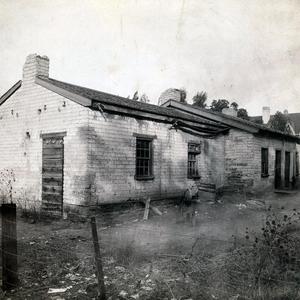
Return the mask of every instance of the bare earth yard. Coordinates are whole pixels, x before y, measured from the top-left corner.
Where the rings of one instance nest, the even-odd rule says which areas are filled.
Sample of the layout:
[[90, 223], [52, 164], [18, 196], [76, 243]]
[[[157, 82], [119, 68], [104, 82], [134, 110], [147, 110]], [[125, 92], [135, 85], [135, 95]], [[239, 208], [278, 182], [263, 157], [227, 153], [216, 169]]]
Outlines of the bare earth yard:
[[[253, 198], [227, 197], [217, 203], [207, 202], [196, 205], [196, 221], [194, 225], [184, 216], [191, 208], [185, 207], [183, 216], [178, 206], [173, 203], [156, 203], [157, 207], [163, 212], [163, 216], [156, 216], [150, 211], [149, 220], [143, 221], [144, 207], [137, 205], [114, 210], [108, 209], [97, 212], [98, 232], [103, 259], [105, 281], [108, 299], [248, 299], [243, 297], [242, 290], [244, 289], [241, 274], [234, 278], [228, 277], [225, 261], [226, 255], [244, 242], [246, 229], [259, 232], [265, 221], [267, 209], [270, 204], [279, 215], [300, 208], [300, 194], [274, 194], [263, 199]], [[22, 212], [19, 212], [17, 228], [18, 234], [18, 251], [20, 286], [10, 294], [1, 296], [8, 299], [97, 299], [97, 289], [91, 228], [89, 221], [84, 222], [64, 220], [44, 221], [21, 217]], [[298, 235], [298, 227], [294, 230]], [[53, 289], [62, 288], [57, 292]]]

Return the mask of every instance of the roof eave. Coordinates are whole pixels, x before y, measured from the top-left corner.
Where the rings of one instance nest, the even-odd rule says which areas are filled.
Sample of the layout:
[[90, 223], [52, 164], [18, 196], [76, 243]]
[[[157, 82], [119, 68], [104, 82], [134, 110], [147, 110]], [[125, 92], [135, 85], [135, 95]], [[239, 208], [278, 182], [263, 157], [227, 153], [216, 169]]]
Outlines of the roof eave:
[[[172, 117], [161, 114], [156, 114], [143, 111], [139, 110], [130, 109], [125, 107], [115, 105], [111, 105], [97, 101], [93, 101], [93, 104], [91, 108], [109, 113], [129, 116], [131, 117], [150, 120], [155, 121], [172, 124], [177, 120], [182, 120], [189, 126], [195, 127], [198, 126], [198, 131], [201, 132], [207, 130], [204, 128], [200, 127], [204, 125], [198, 125], [200, 124], [195, 121], [191, 121], [183, 119], [179, 117]], [[215, 130], [217, 132], [221, 131], [227, 128], [221, 127], [220, 127]], [[213, 129], [213, 126], [209, 125], [207, 125], [208, 128], [212, 127]]]
[[267, 135], [283, 139], [295, 142], [298, 144], [300, 144], [300, 137], [288, 134], [282, 133], [278, 131], [273, 131], [266, 129], [260, 129], [259, 132], [259, 134], [263, 135]]
[[50, 83], [38, 77], [35, 78], [35, 83], [49, 90], [62, 96], [79, 104], [83, 106], [88, 107], [92, 105], [92, 100], [90, 99], [71, 92]]
[[22, 80], [20, 80], [15, 84], [6, 92], [0, 97], [0, 105], [1, 105], [8, 99], [20, 88], [22, 84]]
[[213, 114], [208, 111], [201, 110], [196, 108], [190, 107], [173, 100], [169, 100], [162, 105], [165, 107], [171, 107], [185, 112], [190, 114], [199, 116], [206, 119], [217, 122], [219, 122], [228, 126], [236, 128], [252, 133], [256, 133], [260, 130], [249, 125], [240, 123], [239, 121], [227, 118], [224, 116]]
[[111, 105], [90, 99], [71, 92], [63, 88], [59, 87], [44, 80], [42, 78], [36, 77], [35, 82], [37, 84], [68, 99], [86, 107], [93, 108], [97, 108], [94, 103], [100, 103], [104, 110], [110, 113], [120, 113], [133, 116], [138, 117], [161, 121], [169, 123], [172, 123], [173, 118], [168, 117], [170, 116], [165, 116], [151, 113], [147, 113], [142, 111], [134, 110], [122, 107], [122, 106]]

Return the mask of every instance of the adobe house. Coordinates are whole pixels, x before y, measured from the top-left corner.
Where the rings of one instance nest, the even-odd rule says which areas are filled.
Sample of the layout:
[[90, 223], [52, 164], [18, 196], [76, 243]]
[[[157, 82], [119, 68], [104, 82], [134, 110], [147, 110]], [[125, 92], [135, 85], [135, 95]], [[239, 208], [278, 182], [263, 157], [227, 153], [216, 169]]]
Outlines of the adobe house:
[[228, 130], [227, 126], [189, 115], [172, 109], [144, 103], [62, 82], [49, 78], [49, 58], [31, 54], [26, 60], [23, 70], [23, 79], [15, 84], [11, 89], [0, 98], [0, 170], [12, 170], [15, 178], [13, 185], [13, 198], [17, 201], [46, 210], [63, 212], [76, 207], [125, 201], [130, 199], [135, 200], [149, 195], [152, 199], [163, 199], [182, 195], [187, 188], [200, 182], [209, 183], [221, 180], [219, 170], [222, 170], [223, 161], [216, 158], [222, 157], [224, 133]]
[[256, 192], [262, 190], [274, 189], [275, 182], [277, 187], [290, 187], [298, 173], [298, 165], [295, 158], [298, 151], [299, 138], [273, 131], [265, 127], [230, 116], [202, 110], [168, 99], [160, 106], [140, 102], [55, 80], [49, 77], [49, 61], [47, 57], [34, 54], [28, 56], [24, 65], [22, 81], [19, 81], [0, 98], [0, 172], [5, 173], [4, 184], [0, 185], [0, 196], [6, 197], [8, 184], [12, 187], [12, 199], [21, 205], [61, 214], [68, 211], [107, 203], [115, 203], [130, 200], [136, 200], [149, 196], [153, 199], [163, 199], [181, 197], [186, 189], [192, 187], [199, 192], [200, 199], [206, 194], [217, 190], [246, 191]]
[[209, 121], [213, 121], [231, 128], [224, 137], [224, 158], [222, 191], [245, 191], [257, 193], [271, 191], [275, 189], [291, 189], [297, 187], [299, 172], [299, 149], [300, 140], [298, 136], [284, 133], [274, 130], [262, 125], [235, 117], [233, 109], [228, 109], [225, 114], [210, 111], [176, 101], [172, 100], [168, 100], [161, 105], [195, 116], [204, 118]]

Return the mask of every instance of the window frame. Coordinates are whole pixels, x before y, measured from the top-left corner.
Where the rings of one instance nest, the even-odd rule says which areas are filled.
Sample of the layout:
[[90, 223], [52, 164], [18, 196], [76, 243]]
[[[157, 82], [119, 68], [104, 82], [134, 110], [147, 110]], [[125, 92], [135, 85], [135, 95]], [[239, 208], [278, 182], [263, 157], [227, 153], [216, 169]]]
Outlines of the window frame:
[[[141, 135], [135, 135], [136, 139], [135, 140], [135, 174], [134, 178], [137, 180], [141, 181], [146, 180], [152, 180], [154, 179], [153, 166], [153, 139], [155, 139], [151, 136], [152, 137]], [[137, 156], [138, 146], [138, 141], [145, 141], [149, 143], [148, 145], [149, 157], [147, 158], [143, 157], [139, 157]], [[138, 174], [137, 170], [138, 168], [138, 160], [147, 160], [149, 161], [148, 166], [148, 171], [149, 169], [148, 175], [141, 174], [143, 175]]]
[[261, 177], [264, 178], [269, 176], [269, 148], [263, 147], [261, 149]]
[[[198, 166], [198, 156], [201, 152], [201, 143], [194, 142], [190, 142], [189, 141], [188, 146], [187, 169], [187, 178], [190, 179], [198, 179], [200, 178]], [[190, 167], [190, 164], [194, 165], [192, 166], [194, 167]], [[192, 157], [194, 159], [189, 159]]]

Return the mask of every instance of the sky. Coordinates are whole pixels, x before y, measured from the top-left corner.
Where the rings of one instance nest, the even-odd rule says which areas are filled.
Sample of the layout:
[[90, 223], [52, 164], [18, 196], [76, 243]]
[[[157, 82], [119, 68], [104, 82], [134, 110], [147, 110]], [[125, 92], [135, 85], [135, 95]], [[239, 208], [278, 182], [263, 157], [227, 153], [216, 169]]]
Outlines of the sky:
[[173, 0], [125, 0], [50, 0], [0, 0], [0, 94], [4, 93], [17, 81], [22, 78], [22, 68], [27, 55], [34, 53], [50, 57], [50, 77], [64, 81], [123, 96], [132, 96], [137, 89], [140, 95], [144, 93], [149, 97], [151, 103], [156, 104], [161, 93], [168, 88], [186, 88], [189, 103], [197, 91], [207, 91], [209, 104], [213, 99], [224, 99], [237, 102], [240, 106], [247, 109], [250, 115], [261, 115], [262, 106], [270, 106], [272, 113], [286, 109], [290, 112], [300, 112], [300, 0], [207, 0], [203, 1]]

